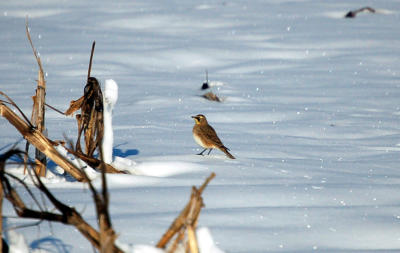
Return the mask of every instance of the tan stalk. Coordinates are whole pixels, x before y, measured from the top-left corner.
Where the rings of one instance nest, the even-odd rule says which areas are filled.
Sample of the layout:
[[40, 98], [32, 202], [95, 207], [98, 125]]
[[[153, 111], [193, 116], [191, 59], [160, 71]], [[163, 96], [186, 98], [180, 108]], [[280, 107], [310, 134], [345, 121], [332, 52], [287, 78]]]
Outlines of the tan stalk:
[[190, 251], [192, 253], [197, 253], [199, 252], [198, 249], [197, 239], [196, 238], [195, 231], [192, 225], [188, 225], [187, 227], [188, 235], [188, 239]]
[[[28, 20], [26, 17], [26, 31], [27, 37], [31, 46], [36, 60], [39, 67], [36, 93], [33, 97], [33, 106], [32, 110], [31, 123], [36, 127], [39, 132], [43, 133], [45, 130], [45, 102], [46, 84], [44, 76], [44, 73], [40, 58], [33, 44], [30, 34], [28, 26]], [[47, 165], [46, 157], [40, 150], [36, 149], [35, 154], [35, 160], [36, 164], [35, 169], [38, 174], [42, 177], [44, 177], [46, 172], [46, 163]]]
[[76, 110], [80, 109], [84, 100], [84, 96], [80, 97], [79, 99], [71, 101], [70, 104], [70, 106], [65, 113], [65, 115], [69, 116], [73, 114]]
[[174, 253], [176, 250], [179, 244], [180, 243], [181, 243], [185, 236], [185, 230], [182, 228], [181, 228], [178, 235], [172, 244], [167, 251], [169, 253]]
[[7, 119], [24, 137], [28, 141], [39, 150], [70, 174], [78, 181], [86, 181], [81, 172], [78, 168], [59, 154], [52, 145], [50, 141], [40, 132], [34, 128], [31, 127], [28, 123], [23, 120], [17, 115], [8, 107], [2, 102], [0, 102], [0, 115]]
[[104, 166], [104, 169], [106, 173], [115, 173], [126, 174], [126, 172], [118, 170], [109, 164], [103, 162], [93, 157], [90, 157], [80, 152], [75, 151], [72, 149], [64, 146], [64, 147], [67, 151], [75, 156], [80, 159], [87, 163], [90, 167], [98, 169], [101, 169], [101, 166]]
[[[194, 190], [192, 191], [191, 198], [185, 207], [178, 216], [173, 222], [168, 229], [164, 234], [155, 247], [161, 248], [165, 248], [168, 243], [176, 233], [178, 233], [183, 227], [188, 225], [193, 226], [196, 222], [202, 206], [203, 206], [201, 196], [202, 193], [210, 181], [215, 177], [215, 173], [211, 173], [211, 174], [205, 181], [199, 189], [193, 188]], [[188, 221], [188, 217], [190, 218]]]
[[90, 77], [85, 87], [84, 92], [84, 96], [76, 101], [71, 101], [71, 107], [67, 110], [66, 114], [72, 113], [78, 109], [82, 112], [76, 116], [78, 124], [78, 136], [75, 149], [78, 152], [82, 153], [81, 142], [81, 137], [83, 132], [84, 137], [85, 147], [86, 148], [84, 154], [90, 157], [92, 157], [97, 147], [101, 145], [104, 130], [103, 115], [103, 97], [100, 85], [96, 78]]

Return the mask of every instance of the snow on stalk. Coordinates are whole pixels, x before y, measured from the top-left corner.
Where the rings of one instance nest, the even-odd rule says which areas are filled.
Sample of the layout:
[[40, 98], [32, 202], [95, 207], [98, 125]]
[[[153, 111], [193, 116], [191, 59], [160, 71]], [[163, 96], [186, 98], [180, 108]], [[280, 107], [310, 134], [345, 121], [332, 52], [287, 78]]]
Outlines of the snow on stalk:
[[103, 95], [103, 101], [104, 107], [103, 112], [104, 132], [101, 149], [102, 147], [103, 158], [104, 162], [109, 164], [112, 162], [113, 140], [112, 117], [112, 112], [115, 104], [116, 104], [118, 97], [118, 86], [116, 82], [111, 79], [105, 80], [105, 85]]

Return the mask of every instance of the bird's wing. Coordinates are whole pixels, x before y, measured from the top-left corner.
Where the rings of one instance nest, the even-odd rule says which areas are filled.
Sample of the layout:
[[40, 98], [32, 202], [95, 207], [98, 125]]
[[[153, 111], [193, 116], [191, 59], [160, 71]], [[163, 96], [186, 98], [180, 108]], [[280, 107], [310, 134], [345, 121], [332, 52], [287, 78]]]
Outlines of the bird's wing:
[[202, 131], [207, 139], [212, 141], [217, 147], [223, 146], [223, 144], [217, 135], [216, 131], [209, 125], [208, 126], [204, 126], [204, 131]]

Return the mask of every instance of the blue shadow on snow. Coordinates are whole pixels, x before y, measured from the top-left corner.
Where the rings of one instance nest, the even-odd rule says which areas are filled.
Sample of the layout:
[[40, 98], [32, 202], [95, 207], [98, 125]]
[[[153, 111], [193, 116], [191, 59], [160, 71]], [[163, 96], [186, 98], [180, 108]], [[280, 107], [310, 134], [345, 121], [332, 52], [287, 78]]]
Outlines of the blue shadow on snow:
[[139, 154], [139, 150], [135, 149], [129, 149], [125, 150], [119, 149], [113, 149], [113, 156], [123, 157], [124, 158], [128, 156], [134, 155], [138, 155]]
[[72, 248], [71, 246], [66, 244], [61, 240], [57, 238], [49, 236], [34, 241], [30, 244], [30, 248], [35, 249], [39, 249], [47, 251], [45, 252], [64, 253], [68, 253], [70, 252]]

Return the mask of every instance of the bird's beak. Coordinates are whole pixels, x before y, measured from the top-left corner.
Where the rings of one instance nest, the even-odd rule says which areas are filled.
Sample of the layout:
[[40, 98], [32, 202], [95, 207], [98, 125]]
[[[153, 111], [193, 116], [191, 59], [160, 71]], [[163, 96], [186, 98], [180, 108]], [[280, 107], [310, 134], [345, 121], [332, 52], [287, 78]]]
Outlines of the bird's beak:
[[200, 120], [198, 116], [191, 116], [197, 124], [198, 123], [199, 123]]

